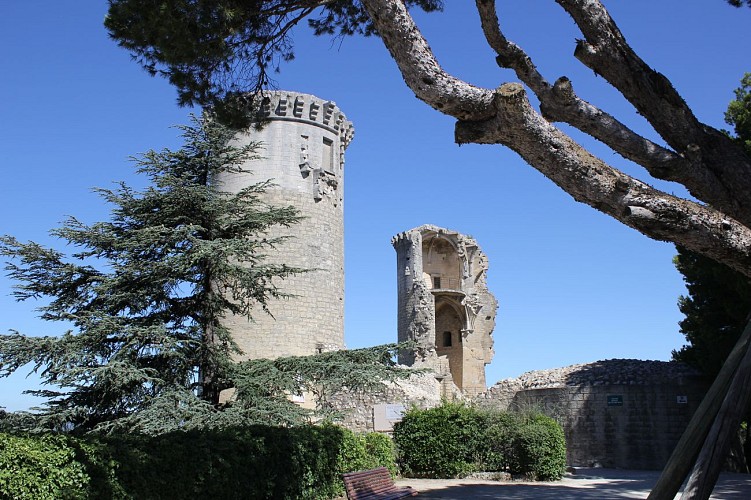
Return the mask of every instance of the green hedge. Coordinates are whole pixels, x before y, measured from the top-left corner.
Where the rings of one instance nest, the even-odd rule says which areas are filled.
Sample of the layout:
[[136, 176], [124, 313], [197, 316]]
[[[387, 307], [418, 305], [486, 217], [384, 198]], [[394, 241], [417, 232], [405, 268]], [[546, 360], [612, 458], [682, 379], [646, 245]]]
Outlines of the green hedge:
[[114, 464], [103, 458], [101, 451], [96, 445], [79, 441], [68, 436], [56, 435], [13, 435], [0, 433], [0, 499], [79, 499], [95, 497], [102, 498], [116, 498], [122, 492], [114, 475]]
[[388, 436], [378, 433], [357, 434], [345, 430], [342, 444], [340, 448], [337, 470], [340, 475], [344, 473], [375, 468], [382, 466], [388, 468], [394, 478], [397, 471], [393, 441]]
[[553, 480], [561, 478], [565, 471], [565, 441], [562, 429], [554, 420], [541, 414], [518, 414], [476, 409], [462, 404], [444, 402], [441, 406], [425, 410], [413, 409], [409, 410], [402, 421], [395, 426], [394, 436], [403, 473], [410, 476], [443, 478], [460, 477], [479, 471], [505, 471], [541, 480]]
[[[382, 466], [388, 468], [393, 478], [397, 476], [397, 468], [395, 456], [395, 447], [392, 439], [384, 434], [373, 432], [360, 435], [364, 437], [367, 456], [371, 458], [371, 463], [365, 468], [373, 468]], [[346, 470], [342, 470], [342, 473], [347, 472], [352, 472], [353, 468]]]
[[108, 438], [105, 442], [115, 461], [119, 462], [118, 477], [133, 498], [320, 498], [328, 496], [336, 490], [338, 452], [345, 438], [346, 432], [334, 426], [284, 428], [253, 426], [253, 427], [220, 431], [193, 431], [172, 433], [154, 437], [132, 436]]
[[342, 494], [341, 473], [384, 465], [395, 471], [393, 448], [389, 437], [374, 434], [360, 435], [333, 425], [285, 428], [257, 426], [219, 431], [201, 431], [179, 432], [153, 437], [140, 435], [73, 438], [69, 436], [13, 436], [0, 434], [3, 444], [0, 458], [0, 498], [132, 498], [137, 499], [230, 498], [329, 498]]

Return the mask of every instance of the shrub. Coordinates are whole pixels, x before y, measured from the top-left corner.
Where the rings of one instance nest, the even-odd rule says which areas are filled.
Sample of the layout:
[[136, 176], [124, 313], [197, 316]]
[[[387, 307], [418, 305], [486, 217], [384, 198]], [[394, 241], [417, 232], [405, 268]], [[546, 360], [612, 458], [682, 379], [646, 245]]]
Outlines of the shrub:
[[397, 472], [393, 441], [386, 435], [374, 432], [362, 434], [357, 434], [343, 428], [344, 437], [339, 453], [338, 470], [339, 474], [382, 467], [388, 468], [394, 478]]
[[85, 467], [76, 460], [76, 450], [70, 447], [63, 436], [46, 435], [42, 436], [17, 436], [6, 434], [0, 434], [0, 499], [69, 499], [88, 498], [90, 477], [86, 474]]
[[372, 460], [372, 468], [384, 466], [389, 469], [392, 477], [396, 476], [397, 472], [394, 443], [392, 439], [387, 435], [375, 432], [371, 432], [364, 435], [366, 452]]
[[289, 428], [254, 426], [217, 431], [193, 431], [172, 433], [154, 437], [139, 436], [109, 437], [105, 440], [114, 458], [120, 463], [118, 477], [132, 498], [284, 498], [307, 499], [331, 498], [344, 493], [340, 473], [382, 466], [395, 469], [393, 450], [388, 437], [380, 435], [360, 435], [338, 426], [326, 424], [318, 426], [309, 425]]
[[0, 434], [0, 499], [157, 498], [161, 499], [204, 498], [285, 498], [308, 499], [331, 498], [344, 492], [340, 473], [383, 465], [395, 471], [393, 445], [387, 436], [376, 434], [359, 435], [335, 425], [308, 426], [288, 428], [256, 426], [229, 429], [177, 432], [155, 436], [133, 435], [87, 436], [76, 438], [66, 435], [19, 436]]
[[372, 468], [372, 463], [368, 459], [366, 446], [364, 437], [347, 430], [343, 430], [343, 439], [339, 449], [338, 460], [338, 469], [339, 473], [358, 471]]
[[407, 412], [402, 421], [396, 424], [394, 431], [394, 438], [397, 446], [400, 463], [406, 475], [429, 477], [460, 477], [477, 470], [477, 462], [485, 419], [482, 413], [471, 407], [455, 403], [445, 402], [440, 406], [426, 410], [412, 409]]
[[510, 459], [509, 464], [510, 472], [514, 474], [524, 474], [536, 480], [556, 480], [561, 478], [565, 472], [566, 458], [565, 438], [562, 429], [553, 419], [541, 414], [536, 414], [520, 419], [521, 423], [512, 435]]
[[336, 426], [304, 426], [289, 428], [250, 426], [218, 431], [200, 431], [178, 432], [152, 437], [135, 435], [131, 436], [109, 437], [105, 440], [113, 456], [119, 463], [118, 477], [132, 498], [294, 498], [307, 499], [332, 497], [341, 490], [338, 468], [339, 453], [347, 432]]
[[512, 444], [515, 433], [520, 424], [518, 415], [513, 413], [493, 411], [486, 411], [486, 427], [484, 431], [484, 438], [483, 443], [485, 471], [505, 471], [509, 469], [511, 458], [513, 454]]
[[398, 451], [399, 463], [405, 475], [442, 478], [459, 477], [475, 471], [509, 471], [515, 474], [522, 474], [541, 480], [558, 480], [565, 471], [566, 452], [563, 431], [554, 420], [541, 414], [517, 414], [478, 409], [461, 404], [444, 402], [441, 406], [427, 410], [411, 409], [400, 423], [395, 426], [394, 435]]

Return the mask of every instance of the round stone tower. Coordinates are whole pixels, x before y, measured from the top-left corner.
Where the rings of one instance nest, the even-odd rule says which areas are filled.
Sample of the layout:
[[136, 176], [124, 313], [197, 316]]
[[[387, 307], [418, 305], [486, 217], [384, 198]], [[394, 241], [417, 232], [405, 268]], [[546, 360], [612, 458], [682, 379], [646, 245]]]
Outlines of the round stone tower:
[[226, 175], [218, 180], [225, 190], [235, 192], [251, 184], [271, 179], [275, 185], [267, 190], [265, 201], [277, 206], [295, 206], [305, 219], [291, 227], [275, 229], [273, 236], [291, 236], [283, 244], [268, 252], [266, 263], [282, 263], [311, 271], [276, 282], [283, 292], [294, 296], [287, 299], [269, 301], [270, 316], [258, 308], [251, 321], [241, 317], [228, 317], [226, 323], [243, 352], [242, 359], [271, 358], [294, 355], [304, 355], [344, 348], [344, 274], [343, 223], [344, 151], [354, 135], [353, 127], [334, 102], [323, 100], [311, 95], [285, 91], [267, 92], [262, 103], [262, 111], [268, 120], [259, 131], [252, 127], [236, 139], [243, 145], [255, 141], [263, 143], [258, 152], [262, 159], [248, 162], [245, 167], [250, 173]]

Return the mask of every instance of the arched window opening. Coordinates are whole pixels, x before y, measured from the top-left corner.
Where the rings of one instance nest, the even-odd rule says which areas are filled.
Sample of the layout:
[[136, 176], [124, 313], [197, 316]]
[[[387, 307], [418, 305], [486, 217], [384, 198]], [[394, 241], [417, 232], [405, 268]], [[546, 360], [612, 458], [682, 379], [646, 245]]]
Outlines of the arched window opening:
[[435, 236], [425, 238], [423, 242], [423, 272], [430, 276], [433, 289], [453, 289], [457, 290], [461, 289], [462, 283], [462, 262], [455, 246], [448, 240], [442, 237], [433, 235]]
[[447, 297], [438, 297], [436, 301], [435, 331], [436, 335], [435, 341], [438, 355], [445, 358], [454, 383], [458, 388], [462, 390], [463, 378], [463, 354], [462, 344], [458, 343], [457, 335], [461, 336], [461, 332], [464, 327], [464, 310], [455, 299]]

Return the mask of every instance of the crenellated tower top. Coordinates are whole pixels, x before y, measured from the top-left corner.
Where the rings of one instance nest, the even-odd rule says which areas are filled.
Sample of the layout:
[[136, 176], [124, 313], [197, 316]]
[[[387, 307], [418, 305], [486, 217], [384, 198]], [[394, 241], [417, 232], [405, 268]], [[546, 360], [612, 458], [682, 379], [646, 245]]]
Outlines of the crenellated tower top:
[[309, 94], [286, 91], [267, 91], [262, 94], [261, 107], [261, 114], [271, 120], [290, 121], [305, 123], [319, 127], [335, 134], [340, 138], [343, 149], [348, 146], [354, 135], [354, 127], [333, 101], [327, 101]]

